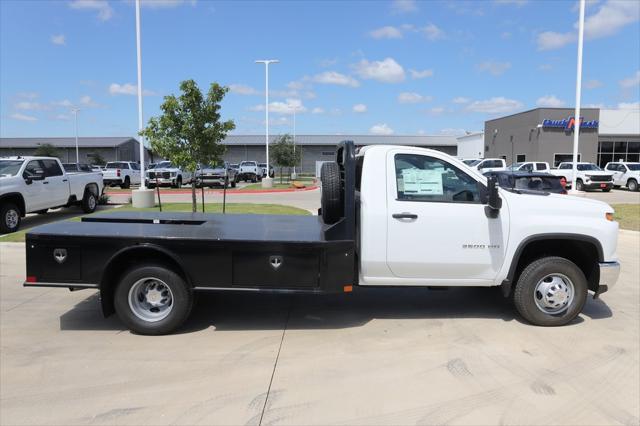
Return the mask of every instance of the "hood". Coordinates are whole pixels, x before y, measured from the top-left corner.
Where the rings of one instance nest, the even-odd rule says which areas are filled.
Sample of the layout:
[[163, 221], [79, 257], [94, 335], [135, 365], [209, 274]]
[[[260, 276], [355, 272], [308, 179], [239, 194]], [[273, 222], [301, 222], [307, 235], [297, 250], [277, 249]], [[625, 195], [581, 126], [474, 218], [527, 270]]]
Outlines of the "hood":
[[597, 171], [591, 170], [588, 170], [584, 171], [579, 171], [579, 173], [584, 173], [585, 175], [602, 176], [612, 176], [613, 174], [612, 172], [604, 171]]
[[215, 174], [224, 174], [225, 170], [225, 168], [223, 167], [217, 167], [213, 168], [204, 168], [200, 169], [201, 174], [202, 173]]
[[604, 202], [580, 196], [557, 194], [552, 193], [548, 195], [524, 194], [515, 193], [501, 189], [500, 196], [506, 199], [509, 205], [509, 208], [515, 211], [519, 209], [526, 210], [530, 217], [532, 212], [539, 212], [541, 216], [566, 217], [568, 221], [571, 216], [583, 216], [604, 217], [605, 213], [615, 211], [610, 205]]
[[177, 168], [156, 168], [146, 171], [147, 173], [152, 172], [156, 173], [163, 172], [179, 172], [179, 169]]

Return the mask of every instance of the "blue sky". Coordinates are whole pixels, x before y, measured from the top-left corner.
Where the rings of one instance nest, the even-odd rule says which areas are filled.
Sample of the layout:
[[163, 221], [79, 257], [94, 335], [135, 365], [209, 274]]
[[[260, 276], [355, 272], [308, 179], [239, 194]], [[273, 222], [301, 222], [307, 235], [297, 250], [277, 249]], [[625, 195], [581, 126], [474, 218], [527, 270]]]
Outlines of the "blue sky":
[[[292, 132], [292, 111], [297, 110], [297, 133], [318, 134], [439, 134], [481, 129], [486, 119], [540, 106], [574, 106], [575, 88], [577, 1], [498, 0], [494, 1], [343, 1], [225, 2], [198, 0], [142, 0], [142, 24], [144, 111], [145, 119], [158, 114], [163, 95], [177, 92], [179, 81], [193, 77], [204, 90], [213, 80], [232, 88], [223, 105], [223, 116], [236, 120], [236, 133], [261, 134], [264, 130], [264, 66], [253, 63], [255, 59], [276, 58], [281, 61], [270, 69], [271, 133]], [[74, 1], [1, 1], [0, 6], [0, 133], [2, 137], [39, 136], [71, 136], [75, 132], [70, 107], [79, 106], [79, 133], [85, 136], [124, 136], [137, 134], [135, 19], [133, 1], [78, 0]], [[583, 106], [638, 108], [640, 85], [640, 2], [632, 0], [588, 1], [585, 30]]]

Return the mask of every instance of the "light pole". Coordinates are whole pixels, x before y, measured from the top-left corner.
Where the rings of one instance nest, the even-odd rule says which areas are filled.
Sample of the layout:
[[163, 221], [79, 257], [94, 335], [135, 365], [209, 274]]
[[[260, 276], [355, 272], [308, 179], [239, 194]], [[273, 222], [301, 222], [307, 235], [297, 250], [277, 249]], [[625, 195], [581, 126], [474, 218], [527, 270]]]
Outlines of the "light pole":
[[75, 127], [75, 138], [76, 158], [76, 163], [79, 164], [79, 154], [78, 133], [78, 115], [79, 109], [80, 108], [74, 107], [70, 110], [74, 113]]
[[268, 87], [269, 79], [269, 65], [272, 63], [277, 63], [280, 61], [275, 59], [271, 59], [269, 60], [256, 60], [255, 63], [263, 63], [265, 66], [265, 115], [266, 119], [265, 128], [266, 160], [266, 165], [267, 175], [262, 181], [262, 187], [267, 188], [272, 187], [272, 180], [269, 174], [270, 169], [269, 166], [269, 85]]
[[295, 162], [296, 156], [295, 158], [296, 150], [296, 119], [297, 103], [293, 108], [293, 143], [294, 163], [293, 174], [292, 179], [297, 179], [296, 167]]
[[573, 144], [572, 187], [571, 192], [576, 192], [577, 166], [579, 137], [581, 124], [580, 120], [581, 102], [581, 90], [582, 68], [583, 49], [584, 27], [585, 4], [585, 0], [580, 0], [579, 20], [578, 41], [577, 69], [576, 82], [576, 95], [574, 119], [574, 139]]
[[[154, 194], [152, 190], [148, 190], [145, 185], [145, 176], [144, 137], [140, 136], [139, 150], [140, 166], [140, 189], [132, 191], [132, 203], [134, 207], [146, 208], [154, 206]], [[138, 112], [138, 129], [142, 132], [143, 126], [142, 89], [141, 53], [140, 17], [140, 0], [135, 0], [136, 33], [137, 67], [137, 90]]]

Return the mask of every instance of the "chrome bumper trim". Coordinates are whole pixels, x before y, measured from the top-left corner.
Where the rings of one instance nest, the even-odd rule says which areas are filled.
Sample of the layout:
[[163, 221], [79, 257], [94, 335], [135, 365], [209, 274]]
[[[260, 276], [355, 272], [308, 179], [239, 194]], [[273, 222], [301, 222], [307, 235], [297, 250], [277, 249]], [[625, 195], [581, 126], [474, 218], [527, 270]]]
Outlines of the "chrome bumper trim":
[[600, 275], [599, 284], [597, 294], [600, 294], [605, 292], [612, 288], [616, 283], [618, 279], [620, 272], [620, 263], [616, 261], [612, 262], [603, 262], [599, 263], [599, 269]]

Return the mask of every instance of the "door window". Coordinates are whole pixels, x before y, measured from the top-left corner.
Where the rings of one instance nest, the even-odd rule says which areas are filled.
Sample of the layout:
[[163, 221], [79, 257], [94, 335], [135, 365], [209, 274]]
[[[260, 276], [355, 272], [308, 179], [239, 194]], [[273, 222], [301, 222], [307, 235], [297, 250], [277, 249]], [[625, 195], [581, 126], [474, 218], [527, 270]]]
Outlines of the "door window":
[[547, 169], [547, 165], [544, 163], [536, 163], [536, 169], [539, 170], [545, 170]]
[[47, 177], [61, 176], [63, 174], [62, 170], [57, 161], [53, 160], [45, 159], [40, 161], [42, 162]]
[[413, 154], [396, 154], [394, 158], [397, 188], [397, 201], [416, 201], [458, 203], [480, 203], [480, 198], [478, 182], [470, 176], [452, 165], [442, 160], [428, 156]]
[[533, 164], [531, 163], [526, 163], [522, 168], [522, 170], [530, 172], [533, 171]]
[[31, 178], [44, 175], [44, 169], [42, 165], [40, 160], [33, 160], [28, 163], [23, 173], [23, 178]]

